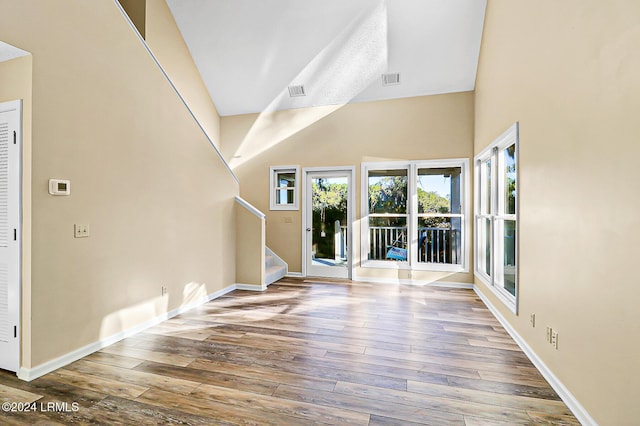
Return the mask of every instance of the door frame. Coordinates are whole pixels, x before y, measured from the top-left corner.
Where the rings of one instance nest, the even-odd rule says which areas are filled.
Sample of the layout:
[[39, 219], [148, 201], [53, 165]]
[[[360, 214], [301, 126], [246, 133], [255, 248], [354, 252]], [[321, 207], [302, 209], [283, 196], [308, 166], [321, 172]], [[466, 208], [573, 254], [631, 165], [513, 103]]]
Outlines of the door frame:
[[[17, 117], [15, 127], [15, 138], [13, 144], [9, 143], [8, 159], [9, 163], [8, 185], [8, 226], [9, 230], [13, 229], [14, 239], [8, 238], [8, 300], [9, 304], [8, 319], [14, 335], [13, 347], [10, 347], [11, 351], [10, 357], [13, 361], [8, 365], [0, 367], [13, 372], [18, 373], [21, 366], [22, 341], [21, 336], [22, 288], [22, 171], [22, 124], [23, 120], [22, 99], [0, 103], [0, 111], [5, 112], [15, 111]], [[12, 301], [14, 304], [12, 309]]]
[[309, 182], [309, 177], [311, 174], [325, 172], [329, 173], [342, 172], [349, 176], [349, 181], [348, 196], [347, 200], [348, 204], [347, 217], [348, 221], [347, 244], [347, 258], [348, 256], [347, 269], [348, 279], [352, 279], [354, 275], [354, 254], [353, 237], [355, 222], [355, 213], [356, 209], [355, 200], [356, 196], [355, 192], [356, 166], [331, 166], [329, 167], [304, 167], [302, 170], [302, 195], [301, 199], [302, 211], [302, 226], [301, 230], [302, 234], [301, 239], [302, 244], [301, 257], [302, 277], [307, 277], [307, 259], [310, 254], [307, 244], [307, 233], [306, 229], [312, 225], [307, 223], [310, 205], [307, 204], [309, 196], [307, 192], [307, 186]]

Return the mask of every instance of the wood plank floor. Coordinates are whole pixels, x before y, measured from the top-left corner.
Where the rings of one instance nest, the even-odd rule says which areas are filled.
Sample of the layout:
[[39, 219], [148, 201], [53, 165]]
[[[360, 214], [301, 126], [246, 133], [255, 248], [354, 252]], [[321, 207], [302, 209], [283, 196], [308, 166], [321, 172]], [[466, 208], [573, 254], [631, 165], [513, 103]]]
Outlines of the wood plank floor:
[[491, 314], [472, 290], [304, 279], [286, 279], [272, 285], [263, 293], [236, 291], [93, 354], [27, 384], [8, 372], [0, 372], [0, 402], [36, 402], [36, 412], [0, 412], [0, 424], [195, 424], [254, 424], [295, 425], [308, 424], [407, 425], [418, 424], [449, 425], [580, 424], [561, 400]]

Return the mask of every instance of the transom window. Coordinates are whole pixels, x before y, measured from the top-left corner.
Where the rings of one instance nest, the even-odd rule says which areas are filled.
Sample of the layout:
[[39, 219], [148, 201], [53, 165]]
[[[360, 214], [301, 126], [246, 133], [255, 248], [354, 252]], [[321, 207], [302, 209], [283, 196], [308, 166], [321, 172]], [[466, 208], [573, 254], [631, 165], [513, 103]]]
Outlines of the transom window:
[[363, 266], [461, 271], [466, 269], [465, 253], [466, 241], [466, 205], [467, 183], [466, 179], [467, 159], [449, 160], [373, 163], [363, 163], [363, 193], [362, 244]]
[[475, 157], [475, 191], [476, 195], [475, 212], [476, 229], [475, 250], [475, 275], [490, 287], [512, 311], [517, 312], [518, 285], [517, 280], [517, 188], [518, 164], [517, 159], [518, 137], [518, 124], [516, 123], [489, 146]]

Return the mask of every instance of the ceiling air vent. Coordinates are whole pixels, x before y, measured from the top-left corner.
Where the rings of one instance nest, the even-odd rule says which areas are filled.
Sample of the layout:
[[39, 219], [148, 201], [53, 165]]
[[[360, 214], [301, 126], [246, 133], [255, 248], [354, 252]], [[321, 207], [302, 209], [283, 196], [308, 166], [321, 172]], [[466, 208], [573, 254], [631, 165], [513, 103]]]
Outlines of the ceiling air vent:
[[400, 82], [400, 74], [398, 73], [387, 73], [382, 75], [382, 80], [383, 86], [394, 85], [399, 84]]
[[306, 95], [305, 90], [303, 85], [291, 85], [293, 86], [288, 86], [288, 89], [290, 97], [297, 97], [304, 96]]

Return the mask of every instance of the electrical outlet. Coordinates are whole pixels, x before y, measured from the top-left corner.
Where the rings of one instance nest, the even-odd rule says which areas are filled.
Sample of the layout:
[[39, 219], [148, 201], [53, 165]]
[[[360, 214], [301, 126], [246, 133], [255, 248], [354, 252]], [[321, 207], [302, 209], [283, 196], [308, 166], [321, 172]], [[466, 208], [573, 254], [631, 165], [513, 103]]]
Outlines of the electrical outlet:
[[168, 294], [168, 290], [167, 287], [163, 286], [161, 288], [161, 295], [164, 296]]
[[548, 327], [546, 329], [546, 339], [547, 343], [551, 343], [552, 328]]
[[530, 322], [531, 326], [535, 328], [535, 313], [531, 313], [530, 316]]
[[555, 330], [551, 330], [551, 342], [550, 342], [555, 349], [557, 350], [558, 348], [558, 332]]
[[84, 238], [89, 237], [90, 233], [88, 224], [74, 224], [74, 237], [77, 238]]

